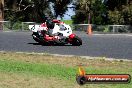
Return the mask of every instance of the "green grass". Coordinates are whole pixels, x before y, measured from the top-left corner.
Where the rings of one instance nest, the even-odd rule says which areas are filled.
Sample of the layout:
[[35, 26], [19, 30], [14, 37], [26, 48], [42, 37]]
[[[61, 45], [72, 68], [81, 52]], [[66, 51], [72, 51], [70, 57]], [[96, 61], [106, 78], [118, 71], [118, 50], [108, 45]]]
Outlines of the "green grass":
[[63, 22], [65, 22], [67, 24], [72, 25], [73, 21], [71, 20], [63, 20]]
[[18, 61], [6, 60], [0, 60], [0, 71], [12, 72], [27, 73], [33, 74], [37, 74], [45, 76], [53, 77], [57, 77], [61, 79], [70, 80], [68, 79], [72, 80], [70, 79], [74, 80], [75, 78], [76, 72], [76, 68], [69, 67], [65, 67], [61, 65], [53, 64], [44, 64], [34, 63], [22, 62]]
[[[51, 81], [51, 82], [55, 80], [58, 82], [56, 79], [58, 79], [63, 80], [66, 85], [73, 85], [74, 83], [74, 87], [70, 87], [73, 88], [78, 85], [75, 81], [76, 75], [78, 72], [78, 67], [79, 63], [84, 63], [84, 69], [85, 69], [87, 74], [128, 74], [132, 75], [132, 62], [122, 61], [107, 61], [103, 59], [90, 60], [84, 59], [77, 57], [58, 57], [50, 55], [33, 55], [10, 53], [0, 53], [0, 73], [4, 72], [7, 73], [14, 73], [19, 75], [22, 74], [28, 75], [41, 76], [42, 78], [46, 78], [48, 77], [53, 78], [57, 78], [52, 80]], [[128, 84], [88, 84], [80, 87], [89, 88], [130, 88], [132, 87], [132, 83]], [[62, 86], [60, 83], [60, 87], [65, 85], [62, 84]], [[56, 84], [52, 85], [55, 86], [56, 86]], [[73, 84], [68, 84], [71, 83]], [[67, 88], [66, 86], [65, 88]]]

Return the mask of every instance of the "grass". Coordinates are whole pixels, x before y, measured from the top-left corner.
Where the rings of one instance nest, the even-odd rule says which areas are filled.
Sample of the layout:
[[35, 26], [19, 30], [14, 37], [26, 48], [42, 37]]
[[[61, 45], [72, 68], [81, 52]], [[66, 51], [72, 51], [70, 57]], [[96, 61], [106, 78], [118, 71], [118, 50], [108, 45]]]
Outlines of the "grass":
[[63, 20], [63, 22], [67, 24], [72, 25], [73, 21], [71, 20]]
[[5, 52], [1, 52], [0, 55], [0, 88], [28, 88], [43, 88], [43, 86], [48, 85], [44, 88], [81, 88], [103, 88], [101, 87], [108, 88], [130, 88], [132, 87], [132, 83], [128, 84], [87, 84], [83, 86], [79, 86], [76, 82], [75, 78], [78, 71], [78, 65], [83, 65], [84, 69], [85, 69], [87, 74], [96, 74], [94, 73], [101, 74], [128, 74], [132, 75], [132, 62], [130, 61], [120, 61], [112, 60], [114, 61], [107, 60], [100, 58], [96, 59], [86, 59], [78, 57], [71, 57], [57, 56], [53, 56], [49, 54], [33, 54], [19, 53]]
[[63, 79], [67, 79], [67, 80], [71, 79], [73, 80], [76, 72], [75, 68], [70, 67], [68, 68], [60, 65], [54, 64], [50, 64], [52, 65], [48, 64], [33, 63], [25, 62], [16, 61], [6, 60], [0, 60], [0, 69], [1, 71], [12, 72], [28, 73], [31, 74], [36, 74], [52, 77], [57, 77]]

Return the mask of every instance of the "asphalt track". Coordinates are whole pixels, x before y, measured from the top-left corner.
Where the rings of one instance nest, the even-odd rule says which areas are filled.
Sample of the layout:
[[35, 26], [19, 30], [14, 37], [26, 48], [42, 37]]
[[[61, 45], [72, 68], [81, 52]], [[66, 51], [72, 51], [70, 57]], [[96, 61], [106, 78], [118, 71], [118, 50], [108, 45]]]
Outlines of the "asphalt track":
[[83, 44], [82, 46], [72, 46], [68, 45], [64, 46], [46, 46], [40, 45], [33, 40], [31, 36], [31, 32], [0, 32], [0, 51], [5, 51], [22, 52], [30, 52], [47, 53], [55, 54], [70, 55], [84, 56], [101, 57], [105, 57], [119, 59], [128, 59], [132, 60], [132, 35], [126, 35], [119, 34], [121, 35], [114, 34], [116, 35], [108, 34], [104, 34], [98, 35], [98, 34], [90, 36], [86, 35], [86, 33], [82, 32], [76, 32], [77, 35], [82, 38]]

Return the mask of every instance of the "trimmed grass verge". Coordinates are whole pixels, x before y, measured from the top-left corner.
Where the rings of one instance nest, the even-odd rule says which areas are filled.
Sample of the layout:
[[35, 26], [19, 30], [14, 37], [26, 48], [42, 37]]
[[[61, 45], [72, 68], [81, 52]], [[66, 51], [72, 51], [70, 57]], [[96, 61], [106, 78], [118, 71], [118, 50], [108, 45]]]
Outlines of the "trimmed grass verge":
[[63, 20], [63, 22], [67, 24], [72, 25], [73, 21], [71, 20]]
[[[130, 88], [132, 87], [132, 83], [128, 84], [87, 84], [83, 86], [79, 86], [76, 82], [75, 78], [78, 71], [78, 65], [83, 65], [85, 70], [87, 74], [128, 74], [132, 75], [132, 61], [119, 61], [113, 60], [111, 61], [100, 58], [96, 59], [86, 59], [78, 57], [68, 57], [54, 56], [47, 54], [43, 55], [33, 54], [19, 53], [5, 52], [1, 52], [0, 55], [0, 75], [1, 77], [0, 82], [4, 81], [5, 81], [5, 77], [4, 79], [1, 75], [9, 76], [9, 79], [7, 80], [15, 80], [14, 78], [10, 78], [10, 74], [14, 74], [13, 75], [18, 77], [18, 78], [24, 75], [24, 79], [28, 79], [31, 80], [36, 77], [35, 81], [32, 82], [31, 83], [29, 82], [31, 84], [30, 86], [26, 85], [22, 85], [12, 84], [14, 85], [14, 88], [17, 88], [24, 86], [30, 88], [28, 87], [34, 86], [38, 86], [33, 82], [37, 82], [39, 83], [39, 81], [36, 81], [38, 77], [38, 79], [44, 81], [48, 80], [49, 82], [48, 86], [44, 88], [76, 88], [80, 87], [85, 88], [103, 88], [101, 87], [108, 88]], [[0, 86], [2, 86], [2, 88], [13, 88], [12, 86], [7, 87], [9, 86], [6, 85], [8, 84], [0, 83]], [[40, 83], [40, 84], [37, 88], [43, 88], [44, 84], [42, 83]], [[55, 82], [55, 85], [53, 82], [52, 86], [50, 86], [52, 81]], [[56, 83], [61, 83], [60, 85], [56, 84]], [[9, 85], [11, 85], [10, 83], [9, 81]], [[23, 80], [24, 82], [26, 81], [24, 80]]]
[[57, 77], [61, 79], [68, 80], [72, 80], [72, 81], [76, 78], [74, 78], [76, 74], [76, 69], [73, 67], [67, 67], [57, 64], [49, 64], [43, 63], [45, 64], [40, 63], [36, 63], [24, 62], [17, 61], [7, 60], [3, 59], [3, 61], [1, 58], [0, 63], [0, 71], [11, 72], [24, 73], [35, 74], [51, 77]]

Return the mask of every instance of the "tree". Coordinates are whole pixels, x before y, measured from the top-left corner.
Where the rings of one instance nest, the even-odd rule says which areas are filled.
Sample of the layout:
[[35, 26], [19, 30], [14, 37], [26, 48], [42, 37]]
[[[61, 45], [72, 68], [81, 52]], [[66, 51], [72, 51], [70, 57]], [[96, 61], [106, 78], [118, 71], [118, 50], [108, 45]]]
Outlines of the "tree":
[[31, 21], [40, 22], [44, 21], [45, 15], [46, 14], [48, 14], [48, 16], [53, 17], [53, 14], [50, 7], [50, 4], [52, 1], [55, 14], [56, 19], [58, 16], [63, 17], [63, 16], [68, 9], [68, 6], [66, 6], [72, 2], [72, 0], [6, 0], [5, 3], [5, 8], [6, 8], [5, 12], [5, 16], [6, 20], [10, 20], [14, 22], [19, 21]]
[[5, 7], [6, 8], [5, 12], [5, 16], [6, 20], [10, 20], [11, 21], [11, 25], [12, 27], [14, 23], [18, 21], [29, 21], [42, 22], [44, 21], [44, 17], [45, 13], [49, 14], [49, 16], [52, 16], [52, 13], [49, 6], [49, 2], [46, 0], [6, 0], [5, 3], [6, 4]]
[[89, 25], [91, 22], [90, 23], [91, 19], [91, 14], [92, 10], [91, 12], [91, 6], [93, 1], [91, 0], [76, 0], [75, 6], [76, 6], [75, 10], [76, 8], [76, 14], [85, 14], [85, 15], [88, 20]]
[[80, 24], [85, 23], [85, 21], [87, 17], [87, 15], [79, 11], [78, 13], [76, 10], [76, 15], [72, 16], [73, 24]]
[[[94, 23], [101, 24], [102, 21], [103, 23], [103, 19], [106, 23], [106, 20], [105, 19], [107, 18], [107, 14], [105, 5], [103, 5], [102, 0], [76, 0], [74, 6], [75, 4], [75, 12], [76, 14], [73, 18], [73, 19], [75, 22], [76, 23], [90, 23], [88, 24]], [[79, 20], [81, 21], [78, 21]], [[79, 22], [76, 22], [77, 21]]]
[[29, 14], [33, 14], [29, 12], [33, 11], [31, 9], [33, 6], [31, 2], [31, 0], [5, 0], [5, 8], [4, 6], [5, 10], [4, 13], [5, 11], [5, 20], [7, 20], [11, 21], [11, 25], [10, 23], [11, 27], [10, 29], [12, 29], [12, 28], [14, 24], [15, 23], [19, 21], [30, 21], [30, 20], [29, 16], [30, 18]]
[[[4, 17], [4, 0], [0, 0], [0, 21], [3, 21]], [[0, 23], [0, 29], [2, 29], [2, 23]]]
[[132, 3], [131, 5], [132, 1], [130, 0], [108, 0], [107, 5], [109, 9], [109, 17], [112, 25], [113, 24], [125, 24], [126, 25], [131, 24], [132, 9]]
[[46, 0], [32, 0], [34, 4], [33, 10], [34, 16], [34, 20], [37, 22], [43, 22], [45, 18], [46, 13], [47, 15], [52, 17], [53, 14], [52, 13], [49, 6], [49, 2]]
[[132, 1], [126, 5], [123, 5], [122, 8], [121, 13], [124, 23], [122, 24], [129, 25], [127, 24], [132, 25]]
[[[74, 23], [86, 23], [103, 24], [131, 24], [132, 22], [132, 0], [76, 0], [74, 6], [75, 4], [75, 11], [76, 15], [71, 18], [74, 20]], [[88, 23], [87, 21], [88, 19]]]
[[4, 0], [0, 0], [0, 21], [4, 19]]
[[92, 23], [95, 24], [99, 24], [100, 25], [109, 23], [108, 22], [108, 14], [106, 6], [102, 3], [102, 0], [95, 0], [95, 3], [93, 3], [92, 8]]
[[4, 0], [0, 0], [0, 21], [3, 20], [4, 16]]
[[123, 9], [122, 8], [121, 9], [122, 5], [128, 4], [127, 3], [128, 0], [107, 0], [106, 5], [107, 5], [109, 10], [113, 10], [112, 11], [116, 8], [119, 10]]
[[59, 15], [61, 18], [62, 18], [67, 10], [68, 10], [68, 4], [69, 4], [73, 1], [71, 0], [48, 0], [53, 3], [53, 6], [56, 19]]

